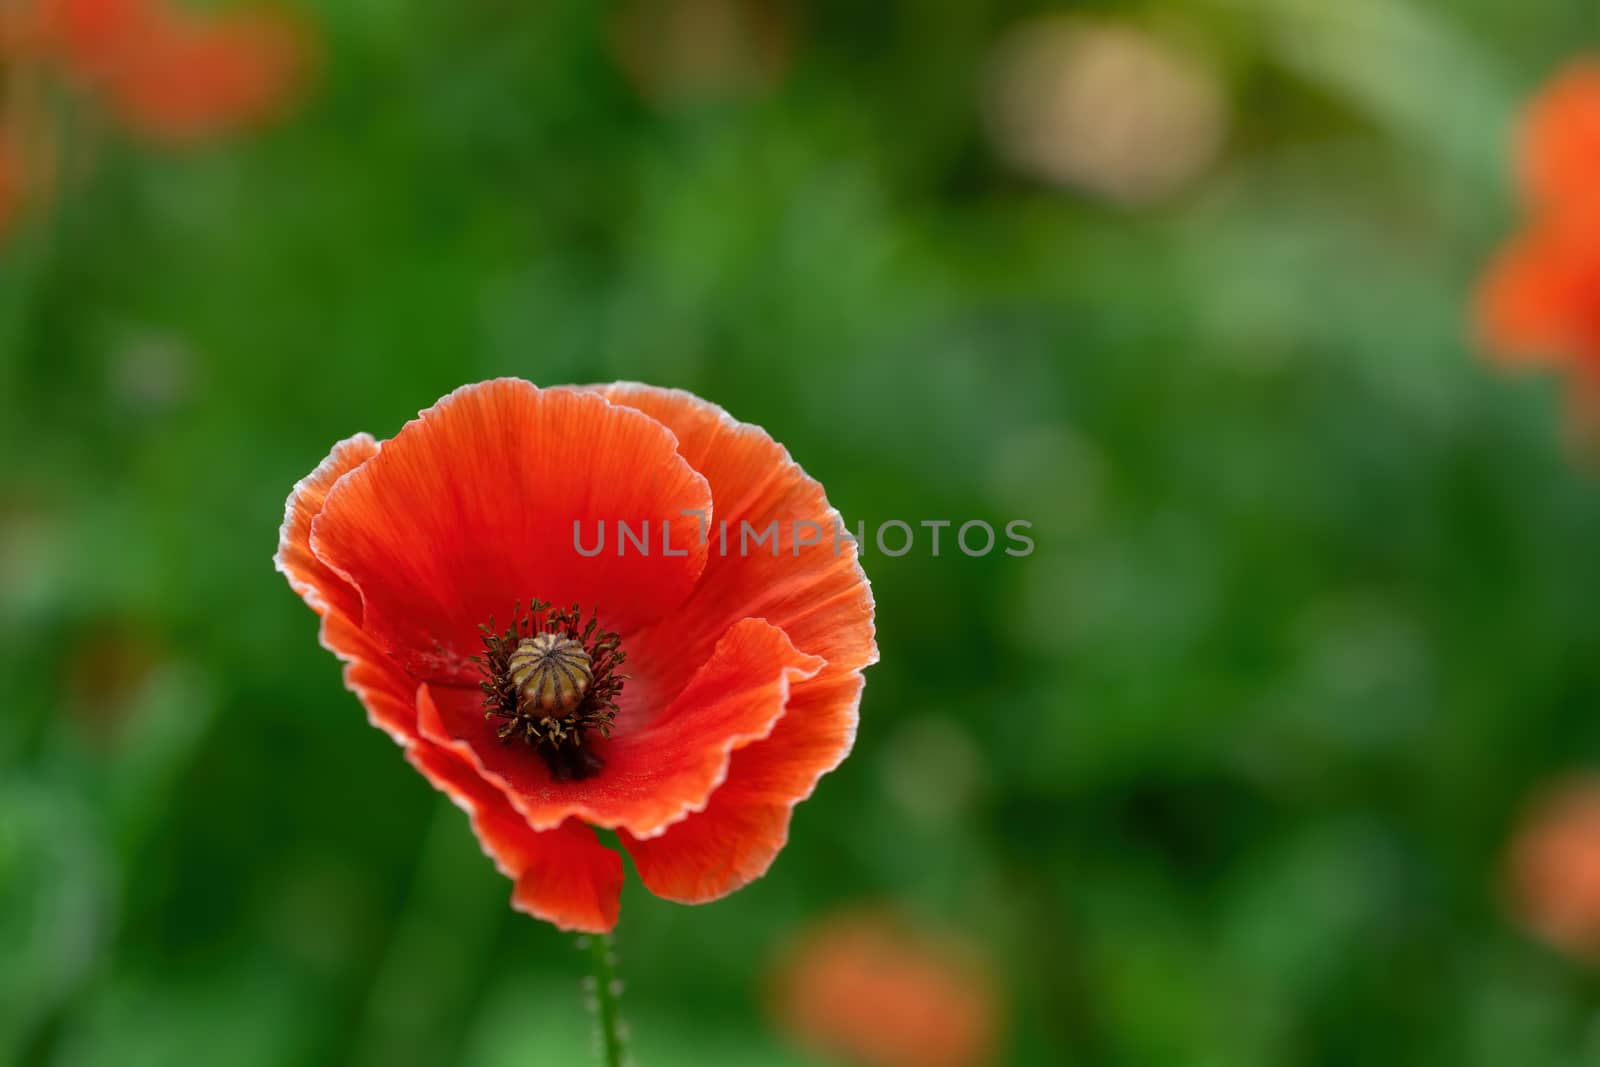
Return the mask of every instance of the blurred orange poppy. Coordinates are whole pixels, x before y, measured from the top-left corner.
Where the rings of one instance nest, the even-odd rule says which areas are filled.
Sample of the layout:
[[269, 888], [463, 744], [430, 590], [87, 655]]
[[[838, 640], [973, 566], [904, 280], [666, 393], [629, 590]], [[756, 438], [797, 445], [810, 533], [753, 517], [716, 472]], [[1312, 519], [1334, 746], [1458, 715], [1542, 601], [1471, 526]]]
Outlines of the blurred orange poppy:
[[[823, 492], [766, 433], [687, 393], [634, 384], [540, 389], [522, 380], [505, 379], [461, 387], [382, 444], [363, 434], [343, 442], [291, 493], [275, 562], [322, 620], [321, 641], [345, 662], [345, 681], [423, 775], [468, 812], [484, 850], [515, 883], [513, 906], [564, 928], [597, 932], [614, 927], [623, 875], [620, 856], [598, 843], [593, 827], [615, 829], [650, 891], [684, 904], [715, 900], [763, 874], [784, 845], [792, 809], [852, 748], [865, 667], [876, 661], [872, 598], [851, 544], [812, 543], [795, 522], [831, 525], [836, 517]], [[778, 529], [778, 540], [745, 553], [731, 537], [727, 549], [701, 524], [711, 515], [735, 528]], [[616, 540], [592, 544], [608, 528]]]
[[1580, 400], [1586, 403], [1599, 396], [1600, 380], [1600, 61], [1583, 59], [1556, 77], [1533, 102], [1524, 120], [1519, 145], [1519, 168], [1523, 196], [1530, 219], [1524, 233], [1512, 240], [1487, 271], [1477, 304], [1479, 332], [1487, 348], [1508, 361], [1564, 365], [1577, 377]]
[[266, 119], [287, 104], [301, 83], [309, 48], [301, 27], [282, 16], [251, 12], [204, 16], [187, 13], [166, 0], [27, 0], [0, 11], [0, 67], [8, 68], [7, 129], [0, 129], [0, 234], [47, 182], [50, 171], [50, 115], [39, 87], [50, 79], [61, 79], [88, 94], [131, 131], [150, 140], [174, 145], [222, 134]]
[[891, 914], [875, 911], [850, 912], [826, 920], [806, 932], [779, 969], [775, 984], [774, 1008], [780, 1025], [803, 1046], [863, 1067], [980, 1067], [995, 1060], [999, 1038], [999, 1010], [994, 982], [971, 944], [916, 929]]
[[1579, 958], [1600, 959], [1600, 778], [1586, 776], [1558, 784], [1540, 795], [1515, 837], [1510, 856], [1511, 891], [1517, 916], [1530, 931], [1553, 947]]
[[76, 82], [97, 95], [131, 130], [159, 140], [181, 141], [223, 133], [269, 116], [286, 101], [298, 83], [306, 52], [304, 36], [295, 25], [280, 16], [257, 12], [241, 12], [203, 17], [189, 14], [160, 0], [41, 0], [40, 33], [46, 50]]
[[1521, 180], [1527, 200], [1537, 207], [1566, 215], [1583, 217], [1591, 222], [1600, 221], [1600, 187], [1595, 180], [1600, 174], [1600, 58], [1584, 58], [1573, 63], [1550, 82], [1533, 103], [1525, 117], [1521, 140]]

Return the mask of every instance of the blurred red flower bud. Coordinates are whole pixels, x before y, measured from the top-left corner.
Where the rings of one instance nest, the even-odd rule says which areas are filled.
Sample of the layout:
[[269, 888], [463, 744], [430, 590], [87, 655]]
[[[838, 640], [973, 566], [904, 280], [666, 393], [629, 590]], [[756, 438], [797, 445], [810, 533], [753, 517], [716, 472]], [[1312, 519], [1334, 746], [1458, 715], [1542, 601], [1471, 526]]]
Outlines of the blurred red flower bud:
[[1552, 947], [1578, 958], [1600, 959], [1600, 777], [1586, 776], [1555, 785], [1537, 798], [1514, 840], [1510, 857], [1511, 890], [1516, 914], [1525, 927]]
[[1600, 62], [1582, 59], [1554, 78], [1531, 104], [1521, 128], [1518, 165], [1529, 222], [1523, 233], [1512, 239], [1487, 270], [1476, 300], [1477, 331], [1486, 350], [1512, 363], [1562, 364], [1574, 376], [1578, 405], [1591, 409], [1600, 398]]
[[779, 1023], [800, 1045], [863, 1067], [978, 1067], [995, 1061], [999, 1039], [999, 1006], [994, 982], [973, 945], [951, 935], [930, 933], [886, 912], [862, 911], [833, 916], [805, 932], [781, 965], [775, 980], [774, 1010]]
[[304, 33], [288, 19], [258, 11], [205, 17], [186, 14], [156, 0], [48, 0], [43, 9], [44, 36], [60, 62], [76, 81], [97, 95], [132, 130], [160, 141], [184, 141], [211, 136], [268, 118], [288, 100], [300, 81], [308, 49]]

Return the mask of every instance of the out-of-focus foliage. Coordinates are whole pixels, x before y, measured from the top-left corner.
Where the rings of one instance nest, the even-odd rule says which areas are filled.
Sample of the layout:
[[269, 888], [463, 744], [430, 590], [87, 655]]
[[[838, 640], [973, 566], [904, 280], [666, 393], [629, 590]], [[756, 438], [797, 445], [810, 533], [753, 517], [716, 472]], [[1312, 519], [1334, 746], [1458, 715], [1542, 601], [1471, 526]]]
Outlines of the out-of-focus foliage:
[[[719, 904], [686, 910], [629, 887], [620, 936], [635, 1052], [642, 1065], [805, 1064], [765, 1015], [767, 974], [786, 940], [834, 908], [885, 901], [984, 946], [1007, 994], [1007, 1064], [1559, 1066], [1600, 1057], [1594, 970], [1536, 945], [1505, 914], [1505, 854], [1524, 801], [1550, 776], [1600, 760], [1600, 485], [1566, 450], [1556, 384], [1499, 376], [1474, 357], [1463, 324], [1476, 270], [1510, 225], [1508, 129], [1521, 99], [1577, 49], [1600, 46], [1600, 13], [1581, 0], [1180, 0], [1151, 4], [581, 3], [301, 4], [320, 37], [319, 79], [296, 115], [251, 137], [167, 153], [135, 143], [62, 98], [61, 160], [48, 206], [12, 223], [0, 260], [0, 1061], [52, 1065], [579, 1064], [589, 1049], [571, 940], [517, 914], [456, 813], [369, 726], [270, 560], [285, 493], [338, 439], [362, 428], [383, 436], [458, 383], [511, 373], [543, 383], [631, 378], [693, 389], [783, 439], [851, 521], [1031, 520], [1038, 551], [1024, 559], [918, 548], [896, 559], [867, 548], [881, 627], [856, 752], [797, 813], [790, 844], [768, 877]], [[1004, 64], [1040, 32], [1052, 39], [1026, 78]], [[1085, 76], [1077, 49], [1114, 41]], [[1189, 156], [1151, 159], [1176, 137]]]

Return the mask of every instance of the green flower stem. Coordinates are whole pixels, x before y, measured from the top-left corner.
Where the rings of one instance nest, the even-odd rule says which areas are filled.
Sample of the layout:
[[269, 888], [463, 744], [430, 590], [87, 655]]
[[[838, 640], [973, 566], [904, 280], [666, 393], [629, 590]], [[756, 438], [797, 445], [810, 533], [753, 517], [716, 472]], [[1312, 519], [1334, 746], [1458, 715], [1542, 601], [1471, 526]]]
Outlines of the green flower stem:
[[593, 935], [579, 939], [580, 948], [586, 947], [590, 956], [591, 973], [587, 981], [587, 993], [595, 1018], [599, 1048], [604, 1067], [624, 1067], [623, 1032], [619, 1009], [621, 983], [616, 974], [616, 956], [610, 935]]

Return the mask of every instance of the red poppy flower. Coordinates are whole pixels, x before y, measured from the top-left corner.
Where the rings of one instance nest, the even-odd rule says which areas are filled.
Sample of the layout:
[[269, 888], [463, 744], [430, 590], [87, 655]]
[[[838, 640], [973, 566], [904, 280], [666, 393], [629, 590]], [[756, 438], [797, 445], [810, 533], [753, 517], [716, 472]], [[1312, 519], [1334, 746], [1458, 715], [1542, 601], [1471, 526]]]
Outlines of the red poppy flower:
[[266, 117], [281, 105], [298, 82], [305, 50], [301, 34], [283, 19], [250, 12], [203, 17], [191, 15], [158, 0], [44, 0], [41, 16], [43, 38], [79, 83], [99, 95], [128, 127], [157, 140], [180, 141], [213, 135]]
[[1559, 783], [1542, 793], [1513, 841], [1510, 863], [1512, 901], [1521, 923], [1550, 946], [1582, 959], [1600, 959], [1600, 780], [1590, 776]]
[[[290, 495], [276, 563], [322, 621], [322, 642], [345, 661], [345, 682], [421, 773], [468, 812], [484, 849], [515, 883], [513, 906], [565, 928], [601, 932], [615, 925], [622, 874], [620, 856], [598, 843], [593, 827], [615, 829], [648, 889], [688, 904], [713, 900], [764, 874], [785, 842], [791, 810], [852, 747], [865, 667], [876, 661], [871, 595], [850, 543], [814, 538], [809, 522], [831, 531], [836, 518], [822, 491], [768, 435], [687, 393], [634, 384], [541, 389], [507, 378], [458, 389], [382, 444], [363, 434], [343, 442]], [[742, 552], [736, 532], [722, 549], [721, 523], [779, 535]], [[610, 541], [591, 555], [602, 524]]]
[[1512, 241], [1491, 266], [1478, 298], [1479, 331], [1488, 349], [1510, 361], [1567, 364], [1578, 378], [1580, 398], [1586, 402], [1600, 396], [1600, 375], [1600, 62], [1580, 61], [1554, 79], [1530, 107], [1522, 129], [1519, 162], [1523, 193], [1532, 220], [1524, 234]]
[[993, 1062], [999, 1040], [999, 1011], [994, 983], [974, 945], [911, 927], [892, 915], [870, 911], [834, 916], [808, 931], [778, 970], [773, 1007], [780, 1024], [800, 1045], [868, 1067], [978, 1067]]
[[169, 0], [25, 0], [0, 6], [0, 67], [13, 72], [6, 130], [0, 127], [0, 236], [26, 200], [48, 189], [54, 152], [50, 110], [43, 106], [51, 79], [64, 80], [96, 98], [128, 128], [147, 139], [170, 143], [187, 142], [239, 128], [270, 116], [288, 101], [301, 82], [307, 49], [305, 36], [294, 22], [262, 13], [238, 13], [203, 17], [185, 13]]

